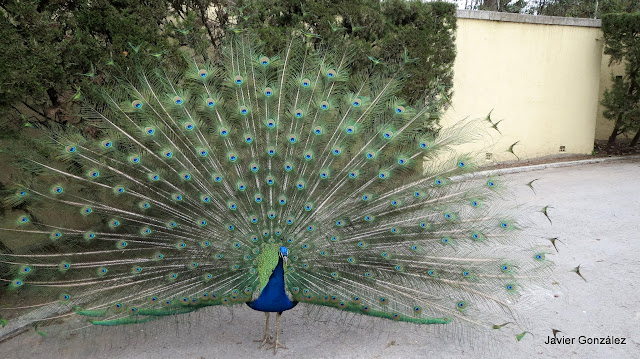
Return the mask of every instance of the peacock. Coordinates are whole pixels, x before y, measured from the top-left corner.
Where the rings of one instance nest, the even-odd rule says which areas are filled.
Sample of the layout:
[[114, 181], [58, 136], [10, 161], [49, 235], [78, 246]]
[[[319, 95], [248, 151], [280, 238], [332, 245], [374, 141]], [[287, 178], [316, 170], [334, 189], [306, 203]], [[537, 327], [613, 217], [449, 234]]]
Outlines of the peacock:
[[[509, 327], [526, 332], [527, 305], [522, 300], [544, 284], [553, 268], [548, 249], [527, 232], [513, 209], [500, 201], [509, 196], [499, 178], [474, 175], [479, 165], [475, 153], [462, 153], [460, 145], [482, 138], [488, 121], [467, 119], [435, 132], [425, 125], [439, 104], [434, 97], [412, 106], [397, 96], [406, 80], [400, 66], [377, 64], [364, 71], [350, 73], [354, 53], [348, 46], [317, 49], [293, 35], [280, 54], [267, 56], [257, 38], [241, 33], [228, 40], [216, 62], [205, 62], [187, 53], [185, 68], [173, 68], [135, 46], [125, 66], [110, 60], [111, 76], [91, 88], [78, 111], [86, 127], [42, 124], [32, 148], [19, 154], [23, 175], [6, 190], [5, 217], [0, 233], [4, 241], [17, 238], [27, 244], [0, 252], [5, 295], [20, 297], [20, 305], [0, 310], [55, 308], [43, 317], [85, 316], [93, 325], [110, 326], [149, 322], [161, 317], [189, 313], [208, 306], [245, 304], [266, 314], [266, 326], [259, 345], [276, 351], [285, 347], [281, 340], [280, 315], [300, 303], [397, 321], [487, 332]], [[276, 313], [276, 334], [269, 332], [270, 313]]]

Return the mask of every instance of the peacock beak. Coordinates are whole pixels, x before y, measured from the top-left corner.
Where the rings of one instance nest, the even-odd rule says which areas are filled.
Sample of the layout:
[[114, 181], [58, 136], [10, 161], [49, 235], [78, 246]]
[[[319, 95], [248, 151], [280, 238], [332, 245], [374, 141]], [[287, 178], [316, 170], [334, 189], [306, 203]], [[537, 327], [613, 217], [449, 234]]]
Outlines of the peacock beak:
[[283, 256], [283, 261], [284, 265], [287, 265], [288, 263], [288, 256]]

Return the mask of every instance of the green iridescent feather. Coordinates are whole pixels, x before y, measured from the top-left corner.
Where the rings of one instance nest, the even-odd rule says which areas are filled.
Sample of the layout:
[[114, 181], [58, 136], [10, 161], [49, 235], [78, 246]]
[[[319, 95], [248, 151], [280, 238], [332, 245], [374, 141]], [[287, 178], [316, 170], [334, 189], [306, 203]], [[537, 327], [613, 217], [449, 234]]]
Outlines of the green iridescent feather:
[[36, 139], [3, 144], [5, 153], [16, 153], [20, 180], [8, 187], [0, 233], [12, 239], [11, 250], [0, 253], [2, 276], [12, 297], [27, 296], [57, 308], [50, 316], [76, 313], [93, 318], [96, 325], [142, 323], [162, 316], [188, 313], [203, 307], [247, 303], [264, 289], [278, 262], [280, 245], [289, 250], [285, 271], [286, 290], [296, 302], [406, 322], [491, 330], [502, 323], [520, 323], [522, 300], [547, 280], [552, 267], [548, 249], [528, 233], [517, 209], [500, 202], [509, 196], [500, 180], [470, 175], [479, 167], [476, 154], [459, 152], [460, 144], [484, 139], [487, 121], [462, 121], [433, 133], [423, 126], [443, 103], [408, 104], [396, 95], [406, 81], [399, 65], [377, 66], [366, 72], [351, 73], [350, 60], [355, 54], [343, 47], [315, 51], [302, 40], [292, 39], [279, 54], [265, 54], [256, 38], [240, 35], [229, 40], [216, 63], [204, 63], [187, 55], [187, 69], [164, 68], [160, 57], [137, 55], [134, 67], [121, 67], [114, 61], [111, 75], [88, 91], [100, 99], [82, 102], [83, 128], [56, 124], [42, 125]]
[[275, 243], [271, 243], [267, 244], [263, 244], [262, 249], [257, 259], [258, 268], [259, 284], [259, 290], [262, 291], [267, 284], [271, 275], [278, 264], [279, 258], [280, 245]]

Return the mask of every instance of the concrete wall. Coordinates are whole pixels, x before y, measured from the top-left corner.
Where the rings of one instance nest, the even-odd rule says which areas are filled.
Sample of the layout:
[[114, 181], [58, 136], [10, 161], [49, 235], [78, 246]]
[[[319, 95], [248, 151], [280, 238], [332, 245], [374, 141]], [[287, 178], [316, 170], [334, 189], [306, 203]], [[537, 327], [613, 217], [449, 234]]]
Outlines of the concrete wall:
[[587, 154], [592, 153], [598, 108], [602, 65], [602, 37], [599, 20], [535, 16], [479, 11], [458, 11], [457, 56], [454, 68], [454, 94], [451, 108], [444, 114], [443, 125], [466, 117], [477, 118], [486, 116], [492, 109], [491, 118], [495, 121], [504, 120], [498, 125], [503, 135], [491, 150], [481, 150], [494, 153], [494, 159], [499, 161], [516, 159], [510, 154], [504, 152], [512, 142], [521, 141], [515, 149], [521, 159], [560, 154], [560, 146], [565, 146], [566, 153]]

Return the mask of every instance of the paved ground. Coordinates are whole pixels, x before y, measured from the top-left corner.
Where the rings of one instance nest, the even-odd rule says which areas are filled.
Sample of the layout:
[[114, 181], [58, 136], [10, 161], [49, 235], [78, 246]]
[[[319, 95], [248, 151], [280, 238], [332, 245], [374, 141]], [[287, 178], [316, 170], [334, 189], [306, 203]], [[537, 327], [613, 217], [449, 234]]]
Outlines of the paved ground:
[[[540, 296], [539, 325], [519, 343], [512, 335], [496, 338], [478, 337], [460, 343], [459, 337], [475, 333], [460, 333], [455, 337], [432, 326], [418, 326], [384, 320], [349, 316], [334, 310], [309, 313], [302, 304], [283, 315], [284, 334], [282, 338], [289, 348], [278, 353], [279, 358], [511, 358], [640, 358], [640, 160], [556, 168], [506, 175], [511, 182], [519, 202], [541, 206], [550, 204], [553, 227], [543, 226], [544, 217], [538, 218], [545, 234], [559, 237], [556, 278], [561, 285]], [[91, 327], [86, 330], [43, 338], [31, 331], [0, 344], [0, 357], [23, 358], [226, 358], [231, 357], [274, 358], [272, 352], [259, 351], [251, 340], [262, 336], [264, 316], [243, 306], [232, 310], [225, 308], [208, 308], [192, 315], [179, 316], [134, 327], [106, 328]], [[578, 336], [591, 337], [625, 337], [625, 345], [578, 344]], [[562, 331], [558, 336], [576, 337], [574, 344], [545, 344], [552, 327]], [[536, 178], [536, 196], [524, 184]], [[570, 270], [579, 264], [586, 282]]]

